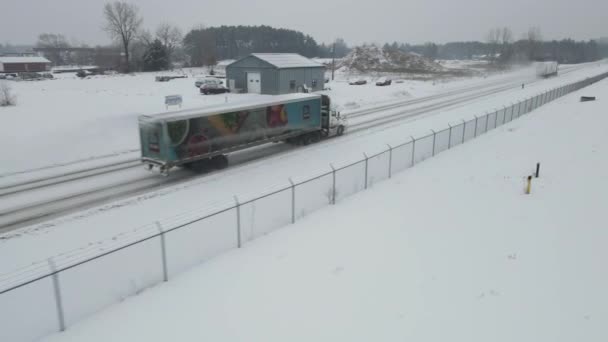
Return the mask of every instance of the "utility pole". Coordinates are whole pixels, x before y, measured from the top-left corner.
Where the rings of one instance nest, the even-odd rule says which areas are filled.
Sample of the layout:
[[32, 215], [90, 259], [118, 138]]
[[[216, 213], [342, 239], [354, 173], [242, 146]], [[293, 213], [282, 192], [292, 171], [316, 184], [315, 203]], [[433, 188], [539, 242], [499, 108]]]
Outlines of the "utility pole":
[[335, 40], [332, 46], [332, 77], [332, 81], [334, 80], [335, 64]]

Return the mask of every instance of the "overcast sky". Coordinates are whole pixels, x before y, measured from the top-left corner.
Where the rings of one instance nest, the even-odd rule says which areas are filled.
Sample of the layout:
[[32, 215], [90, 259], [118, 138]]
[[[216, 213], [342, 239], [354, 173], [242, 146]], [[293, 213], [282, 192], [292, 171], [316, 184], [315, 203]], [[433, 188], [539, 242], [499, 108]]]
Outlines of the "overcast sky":
[[[311, 35], [319, 42], [329, 42], [341, 36], [350, 44], [369, 42], [383, 43], [389, 41], [420, 43], [428, 41], [440, 42], [470, 40], [483, 40], [488, 30], [493, 27], [504, 26], [510, 27], [518, 39], [531, 26], [540, 26], [544, 39], [556, 39], [570, 37], [578, 40], [608, 36], [608, 0], [457, 0], [376, 0], [368, 1], [346, 0], [308, 0], [302, 1], [282, 0], [128, 0], [138, 6], [144, 19], [144, 28], [153, 29], [159, 22], [166, 21], [177, 25], [186, 32], [194, 26], [239, 25], [268, 25], [299, 30]], [[0, 19], [0, 43], [35, 43], [38, 34], [44, 32], [64, 34], [69, 39], [87, 43], [91, 45], [108, 43], [109, 39], [102, 29], [103, 22], [102, 11], [104, 0], [2, 0]]]

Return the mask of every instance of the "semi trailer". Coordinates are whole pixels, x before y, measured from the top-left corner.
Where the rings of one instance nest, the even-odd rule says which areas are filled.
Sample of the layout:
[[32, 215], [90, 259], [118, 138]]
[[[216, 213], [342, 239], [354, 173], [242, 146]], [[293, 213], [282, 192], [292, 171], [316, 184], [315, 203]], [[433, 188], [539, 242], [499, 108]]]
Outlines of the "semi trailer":
[[284, 142], [297, 145], [307, 145], [335, 135], [342, 135], [346, 129], [346, 121], [339, 113], [331, 109], [331, 101], [328, 96], [315, 94], [287, 94], [289, 95], [266, 96], [247, 101], [234, 102], [194, 109], [190, 109], [139, 116], [139, 128], [141, 148], [141, 160], [150, 170], [158, 169], [162, 175], [167, 175], [173, 167], [185, 167], [200, 173], [214, 169], [222, 169], [228, 166], [227, 154], [233, 152], [272, 142]]
[[536, 73], [538, 77], [546, 78], [554, 76], [557, 76], [559, 67], [557, 62], [553, 61], [549, 61], [547, 62], [537, 62], [536, 65]]

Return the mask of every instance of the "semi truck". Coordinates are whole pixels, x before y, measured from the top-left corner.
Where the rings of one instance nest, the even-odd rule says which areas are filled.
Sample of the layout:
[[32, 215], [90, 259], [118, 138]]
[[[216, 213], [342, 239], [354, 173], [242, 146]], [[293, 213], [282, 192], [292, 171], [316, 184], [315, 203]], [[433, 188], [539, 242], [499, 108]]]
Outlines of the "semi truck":
[[558, 72], [558, 63], [554, 61], [549, 61], [545, 62], [537, 62], [536, 65], [536, 72], [537, 76], [542, 78], [546, 78], [554, 76], [557, 76]]
[[241, 101], [205, 107], [138, 116], [141, 150], [141, 160], [149, 170], [158, 169], [162, 175], [167, 175], [173, 167], [183, 167], [199, 172], [204, 172], [214, 169], [222, 169], [228, 166], [227, 154], [233, 152], [272, 142], [284, 142], [297, 145], [307, 145], [329, 137], [342, 135], [346, 130], [346, 120], [336, 111], [331, 109], [331, 100], [324, 94], [292, 94], [262, 97], [247, 101]]

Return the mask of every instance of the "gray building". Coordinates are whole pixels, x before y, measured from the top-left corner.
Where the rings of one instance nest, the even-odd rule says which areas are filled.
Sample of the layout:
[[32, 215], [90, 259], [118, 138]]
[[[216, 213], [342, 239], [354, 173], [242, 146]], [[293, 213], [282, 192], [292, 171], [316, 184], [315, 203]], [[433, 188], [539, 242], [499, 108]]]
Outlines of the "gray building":
[[323, 90], [325, 67], [321, 64], [313, 61], [298, 54], [284, 53], [255, 53], [229, 64], [226, 68], [227, 85], [234, 91], [275, 95], [309, 91]]

